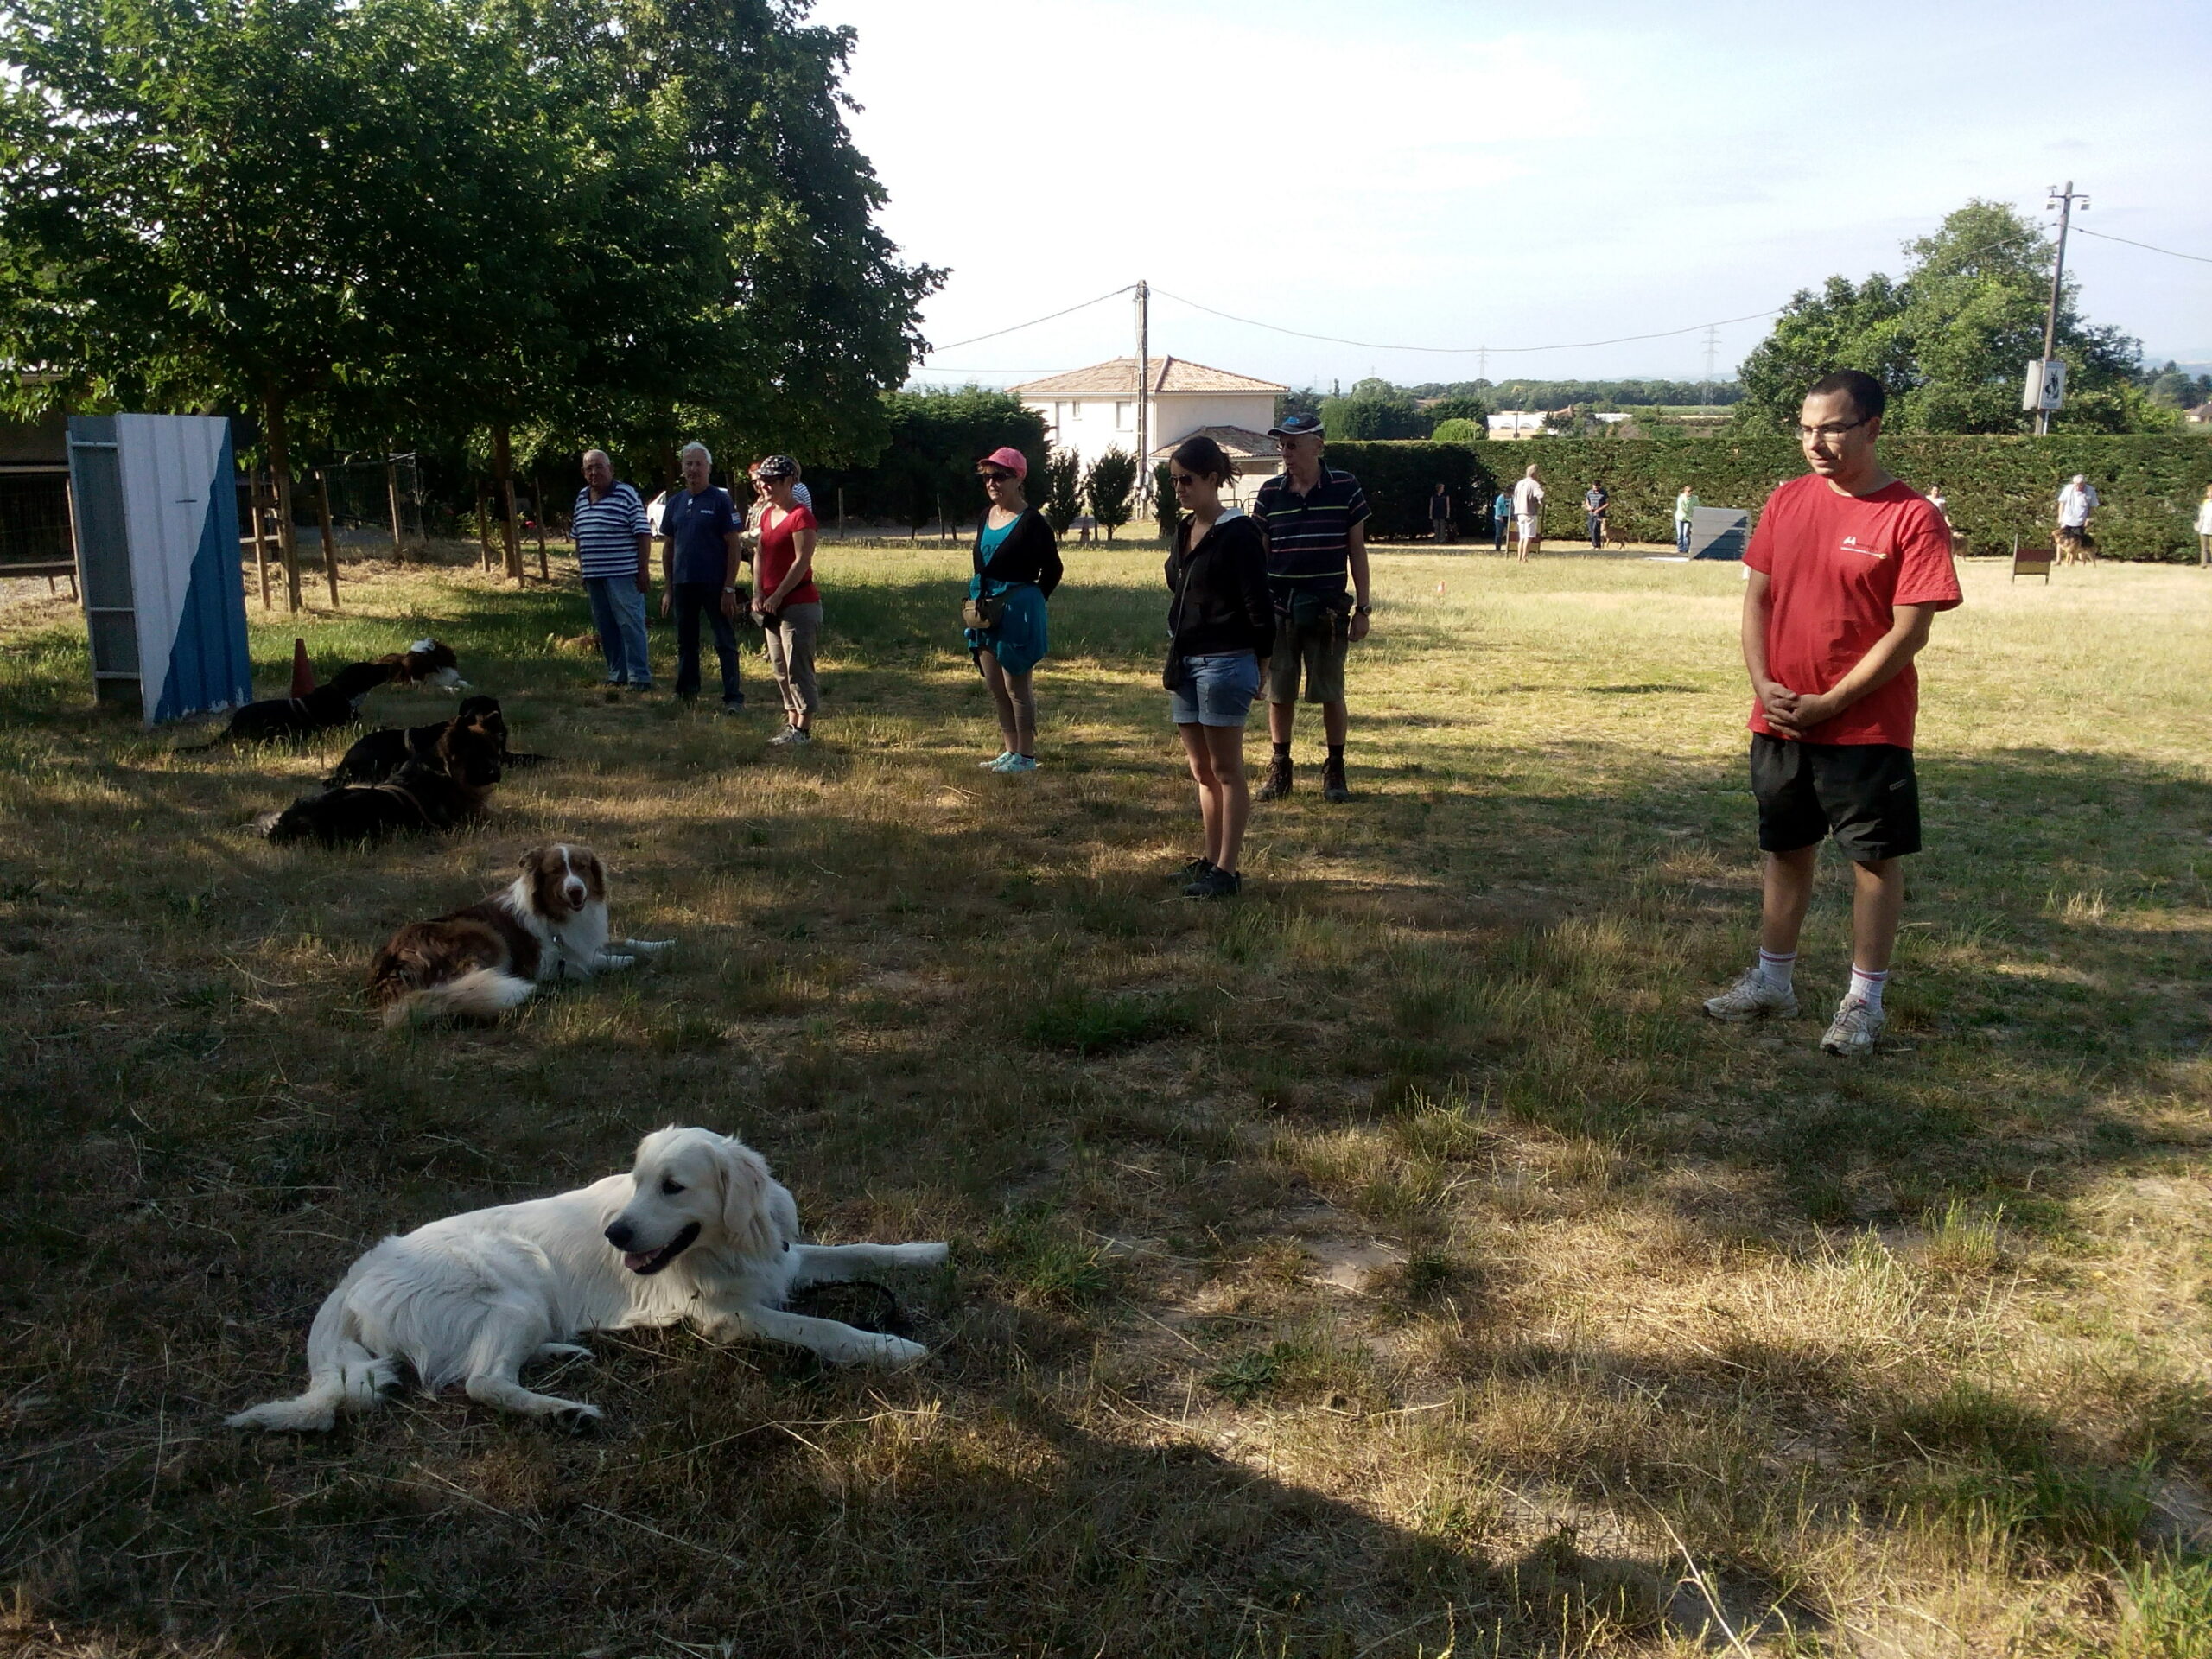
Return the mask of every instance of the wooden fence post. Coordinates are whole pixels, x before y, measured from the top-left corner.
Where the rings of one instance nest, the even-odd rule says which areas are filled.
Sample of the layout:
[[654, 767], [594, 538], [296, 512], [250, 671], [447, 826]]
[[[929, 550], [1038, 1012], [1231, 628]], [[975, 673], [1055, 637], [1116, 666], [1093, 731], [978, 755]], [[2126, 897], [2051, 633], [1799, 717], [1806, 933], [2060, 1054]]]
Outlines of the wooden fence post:
[[315, 470], [320, 526], [329, 596], [334, 611], [340, 607], [337, 558], [326, 469], [318, 467]]
[[263, 501], [260, 473], [257, 470], [247, 474], [248, 507], [256, 558], [261, 604], [264, 611], [272, 608], [270, 590], [270, 555]]
[[392, 539], [394, 563], [404, 563], [405, 553], [396, 462], [388, 457], [385, 465], [385, 473]]

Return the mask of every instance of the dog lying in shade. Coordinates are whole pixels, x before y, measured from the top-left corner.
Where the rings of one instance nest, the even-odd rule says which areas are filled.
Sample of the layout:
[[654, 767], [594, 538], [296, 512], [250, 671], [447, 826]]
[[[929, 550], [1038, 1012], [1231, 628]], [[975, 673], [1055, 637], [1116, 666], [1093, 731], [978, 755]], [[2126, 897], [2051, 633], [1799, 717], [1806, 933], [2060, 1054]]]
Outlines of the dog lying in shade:
[[626, 939], [610, 951], [605, 868], [590, 848], [572, 842], [537, 848], [521, 856], [519, 874], [505, 890], [488, 900], [401, 928], [376, 955], [370, 971], [371, 994], [388, 1027], [415, 1018], [458, 1017], [491, 1019], [526, 1001], [546, 980], [621, 970], [672, 949], [674, 941]]
[[588, 1331], [690, 1325], [711, 1339], [758, 1338], [798, 1345], [835, 1364], [909, 1365], [927, 1355], [917, 1343], [784, 1310], [791, 1293], [810, 1284], [851, 1281], [874, 1272], [936, 1267], [948, 1254], [943, 1243], [823, 1247], [802, 1243], [794, 1200], [758, 1154], [734, 1139], [699, 1128], [668, 1128], [644, 1137], [631, 1171], [556, 1197], [467, 1212], [383, 1241], [358, 1260], [315, 1316], [308, 1338], [309, 1388], [299, 1396], [253, 1407], [226, 1420], [232, 1427], [311, 1432], [329, 1430], [340, 1412], [372, 1410], [400, 1388], [403, 1360], [429, 1393], [458, 1383], [478, 1402], [582, 1428], [602, 1416], [595, 1405], [531, 1390], [519, 1375], [534, 1360], [589, 1355], [573, 1339]]
[[[451, 721], [435, 721], [410, 728], [376, 729], [353, 743], [325, 781], [329, 785], [378, 783], [391, 777], [407, 763], [432, 764], [437, 743]], [[481, 695], [467, 697], [459, 706], [455, 718], [480, 725], [496, 740], [502, 769], [542, 764], [546, 756], [512, 752], [509, 732], [497, 698]]]
[[391, 654], [377, 660], [391, 667], [393, 684], [424, 684], [446, 689], [461, 689], [467, 684], [459, 673], [456, 655], [452, 648], [434, 639], [417, 639], [404, 652]]
[[256, 825], [270, 841], [281, 844], [314, 838], [333, 848], [397, 834], [451, 830], [481, 816], [490, 790], [501, 778], [497, 741], [479, 724], [456, 719], [447, 723], [430, 762], [405, 764], [385, 783], [342, 786], [297, 800], [281, 812], [265, 816]]
[[234, 711], [223, 730], [207, 742], [176, 751], [182, 753], [202, 753], [226, 742], [274, 741], [300, 737], [359, 721], [360, 704], [369, 692], [392, 678], [393, 670], [389, 661], [351, 664], [303, 697], [276, 698], [247, 702]]

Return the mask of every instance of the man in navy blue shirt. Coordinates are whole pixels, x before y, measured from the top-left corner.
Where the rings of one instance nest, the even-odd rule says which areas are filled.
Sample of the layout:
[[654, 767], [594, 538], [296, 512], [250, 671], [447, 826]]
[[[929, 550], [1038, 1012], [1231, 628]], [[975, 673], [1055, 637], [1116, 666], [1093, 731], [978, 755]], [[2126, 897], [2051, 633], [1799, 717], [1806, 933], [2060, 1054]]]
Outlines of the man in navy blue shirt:
[[686, 444], [680, 455], [685, 488], [668, 494], [661, 524], [664, 588], [663, 615], [673, 611], [677, 628], [678, 661], [674, 692], [681, 699], [695, 698], [701, 685], [700, 619], [703, 613], [712, 627], [721, 673], [724, 712], [736, 712], [743, 708], [734, 620], [739, 608], [737, 574], [742, 554], [743, 517], [726, 491], [710, 485], [711, 454], [702, 443]]

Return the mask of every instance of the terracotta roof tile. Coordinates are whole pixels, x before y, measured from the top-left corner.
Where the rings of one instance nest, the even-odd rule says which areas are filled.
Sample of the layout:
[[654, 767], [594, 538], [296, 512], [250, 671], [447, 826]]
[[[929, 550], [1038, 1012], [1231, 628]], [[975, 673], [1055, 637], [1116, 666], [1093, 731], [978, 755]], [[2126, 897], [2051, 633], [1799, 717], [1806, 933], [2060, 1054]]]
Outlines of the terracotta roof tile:
[[[1281, 394], [1289, 389], [1286, 386], [1167, 356], [1150, 359], [1153, 393], [1208, 392]], [[1138, 372], [1135, 357], [1118, 359], [1015, 385], [1010, 389], [1018, 396], [1045, 396], [1086, 393], [1109, 395], [1134, 390]]]

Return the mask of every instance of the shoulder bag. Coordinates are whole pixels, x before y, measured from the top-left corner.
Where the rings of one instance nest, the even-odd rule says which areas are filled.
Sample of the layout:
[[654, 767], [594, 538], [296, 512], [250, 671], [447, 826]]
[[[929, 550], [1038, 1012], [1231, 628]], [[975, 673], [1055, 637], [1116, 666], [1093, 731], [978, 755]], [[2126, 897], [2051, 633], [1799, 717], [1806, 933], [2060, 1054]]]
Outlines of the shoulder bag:
[[[979, 526], [974, 558], [976, 575], [978, 579], [978, 592], [964, 599], [960, 610], [963, 628], [978, 632], [988, 632], [996, 626], [1004, 615], [1007, 602], [1004, 594], [993, 595], [988, 593], [989, 578], [983, 573], [986, 562], [981, 552], [981, 538], [988, 524], [988, 512], [982, 525]], [[1011, 537], [1021, 522], [1019, 517], [1009, 529], [1007, 539]]]

